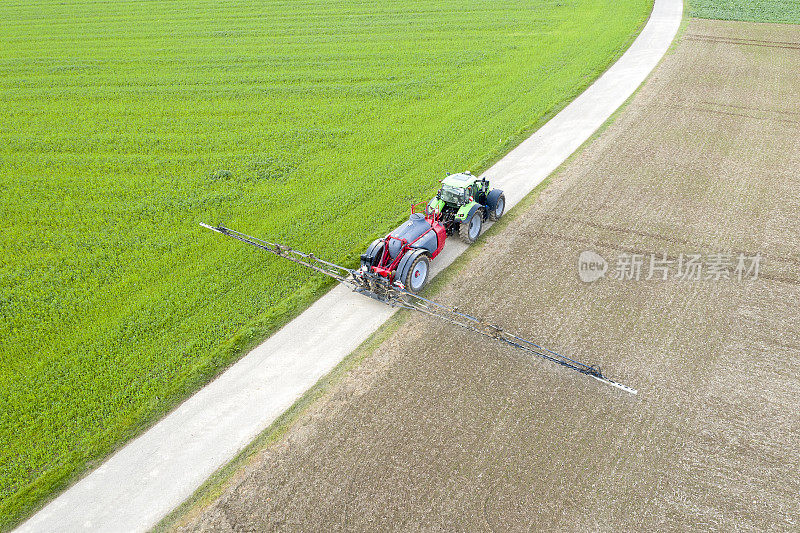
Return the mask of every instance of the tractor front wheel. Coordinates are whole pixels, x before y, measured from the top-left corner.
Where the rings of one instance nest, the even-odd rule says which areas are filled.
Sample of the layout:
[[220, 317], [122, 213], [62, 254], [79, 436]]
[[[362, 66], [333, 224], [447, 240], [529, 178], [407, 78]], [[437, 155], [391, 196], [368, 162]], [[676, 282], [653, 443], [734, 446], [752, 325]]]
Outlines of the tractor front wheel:
[[422, 290], [427, 285], [430, 269], [430, 261], [427, 255], [420, 254], [413, 262], [406, 275], [406, 279], [402, 280], [405, 287], [412, 292], [416, 293]]
[[459, 235], [462, 241], [468, 244], [475, 242], [481, 232], [483, 220], [483, 214], [480, 210], [476, 210], [472, 217], [470, 219], [466, 220], [459, 225]]

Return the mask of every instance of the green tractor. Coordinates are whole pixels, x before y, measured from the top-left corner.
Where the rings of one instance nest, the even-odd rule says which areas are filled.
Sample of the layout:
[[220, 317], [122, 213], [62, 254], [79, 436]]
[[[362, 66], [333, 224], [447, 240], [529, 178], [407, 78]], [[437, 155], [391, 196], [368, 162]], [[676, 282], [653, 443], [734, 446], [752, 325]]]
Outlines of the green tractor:
[[428, 203], [428, 210], [440, 214], [440, 222], [445, 227], [448, 236], [457, 232], [464, 242], [470, 244], [476, 240], [481, 232], [483, 224], [486, 220], [496, 221], [502, 216], [505, 206], [505, 197], [501, 189], [490, 189], [489, 181], [484, 178], [478, 178], [469, 172], [448, 175], [442, 182], [442, 185], [435, 198]]

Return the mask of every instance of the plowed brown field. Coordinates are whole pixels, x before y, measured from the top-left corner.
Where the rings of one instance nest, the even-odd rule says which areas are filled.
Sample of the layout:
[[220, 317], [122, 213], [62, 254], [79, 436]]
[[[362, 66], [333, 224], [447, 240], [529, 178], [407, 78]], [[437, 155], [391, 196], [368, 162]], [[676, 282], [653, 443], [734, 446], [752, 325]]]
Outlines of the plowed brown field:
[[[456, 277], [435, 296], [584, 361], [602, 363], [606, 374], [640, 390], [634, 397], [543, 361], [533, 361], [494, 342], [415, 315], [306, 414], [279, 443], [264, 449], [227, 483], [222, 495], [183, 526], [192, 530], [573, 530], [798, 530], [800, 518], [800, 27], [691, 20], [681, 41], [613, 125], [560, 173], [532, 206], [519, 213], [503, 232], [492, 232]], [[686, 254], [762, 254], [758, 280], [601, 280], [584, 284], [577, 276], [577, 255], [591, 249], [610, 261], [611, 272], [619, 254], [666, 254], [672, 261]]]

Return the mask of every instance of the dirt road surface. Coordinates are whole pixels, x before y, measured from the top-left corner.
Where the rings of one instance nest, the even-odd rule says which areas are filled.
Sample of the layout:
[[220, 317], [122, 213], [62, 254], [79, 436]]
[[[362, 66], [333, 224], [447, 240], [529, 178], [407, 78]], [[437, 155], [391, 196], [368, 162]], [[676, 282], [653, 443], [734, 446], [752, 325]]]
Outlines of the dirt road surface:
[[[800, 520], [800, 27], [691, 20], [681, 41], [613, 125], [560, 173], [532, 206], [517, 215], [502, 232], [492, 232], [460, 273], [435, 296], [579, 359], [601, 363], [606, 374], [640, 390], [635, 397], [542, 361], [533, 361], [494, 342], [412, 315], [399, 330], [290, 429], [280, 442], [259, 452], [228, 484], [222, 495], [183, 526], [188, 530], [517, 530], [798, 530]], [[758, 279], [675, 280], [680, 255], [699, 254], [707, 275], [715, 253], [762, 257]], [[667, 255], [670, 279], [611, 280], [623, 254], [642, 254], [647, 278], [650, 254]], [[587, 284], [578, 278], [578, 256], [584, 250], [593, 250], [610, 262], [606, 277]]]

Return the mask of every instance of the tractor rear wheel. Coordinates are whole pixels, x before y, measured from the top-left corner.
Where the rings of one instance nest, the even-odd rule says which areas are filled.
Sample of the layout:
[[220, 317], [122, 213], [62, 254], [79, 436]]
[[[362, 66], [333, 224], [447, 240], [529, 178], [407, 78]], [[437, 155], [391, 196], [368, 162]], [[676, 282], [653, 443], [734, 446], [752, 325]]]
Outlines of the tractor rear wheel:
[[420, 291], [427, 285], [430, 269], [430, 261], [427, 255], [421, 253], [413, 262], [409, 269], [405, 279], [402, 281], [407, 290], [415, 293]]
[[489, 213], [489, 220], [496, 221], [500, 219], [504, 212], [505, 206], [505, 196], [501, 193], [497, 200], [494, 208]]
[[479, 208], [470, 219], [466, 220], [459, 225], [459, 235], [462, 241], [468, 244], [475, 242], [481, 232], [483, 219], [483, 214]]

